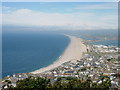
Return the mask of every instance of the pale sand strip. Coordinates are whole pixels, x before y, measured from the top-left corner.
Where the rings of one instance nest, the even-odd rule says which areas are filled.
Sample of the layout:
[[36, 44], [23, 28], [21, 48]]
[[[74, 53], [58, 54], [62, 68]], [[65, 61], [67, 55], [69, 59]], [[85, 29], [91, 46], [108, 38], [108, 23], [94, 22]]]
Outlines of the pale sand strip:
[[58, 60], [57, 60], [52, 64], [48, 66], [37, 70], [32, 72], [31, 73], [35, 74], [40, 73], [51, 70], [55, 68], [68, 61], [75, 60], [80, 60], [82, 56], [82, 53], [87, 51], [87, 49], [85, 45], [83, 44], [82, 39], [78, 38], [74, 36], [66, 35], [67, 36], [70, 38], [70, 42], [68, 46], [65, 50], [63, 54], [62, 54]]

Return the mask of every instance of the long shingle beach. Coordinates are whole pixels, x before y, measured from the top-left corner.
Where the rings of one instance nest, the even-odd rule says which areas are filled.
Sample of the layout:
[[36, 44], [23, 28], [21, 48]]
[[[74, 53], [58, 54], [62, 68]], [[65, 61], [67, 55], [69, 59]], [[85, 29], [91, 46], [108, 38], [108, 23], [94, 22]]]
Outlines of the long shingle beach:
[[69, 44], [62, 55], [61, 54], [60, 58], [57, 59], [59, 60], [57, 60], [52, 64], [46, 67], [36, 70], [30, 73], [36, 74], [51, 70], [55, 68], [68, 61], [75, 60], [80, 60], [82, 57], [82, 53], [86, 52], [87, 51], [87, 47], [86, 47], [84, 43], [83, 45], [82, 39], [78, 38], [74, 36], [66, 35], [67, 36], [70, 38], [70, 43]]

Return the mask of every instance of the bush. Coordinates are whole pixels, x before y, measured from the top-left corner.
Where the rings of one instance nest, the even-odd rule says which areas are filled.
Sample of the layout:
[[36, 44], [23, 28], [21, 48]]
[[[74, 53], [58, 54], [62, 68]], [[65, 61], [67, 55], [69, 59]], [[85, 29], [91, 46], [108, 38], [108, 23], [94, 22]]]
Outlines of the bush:
[[51, 84], [49, 79], [47, 79], [39, 77], [35, 78], [36, 77], [30, 77], [28, 78], [27, 78], [23, 80], [21, 80], [17, 82], [17, 87], [15, 88], [24, 88], [22, 89], [27, 88], [36, 88], [34, 89], [39, 88], [40, 90], [44, 90], [50, 88], [51, 88], [55, 90], [62, 89], [62, 90], [68, 88], [66, 89], [71, 89], [80, 88], [78, 89], [83, 88], [99, 88], [103, 87], [101, 88], [106, 88], [108, 89], [111, 85], [110, 79], [108, 78], [105, 82], [104, 80], [101, 84], [95, 83], [94, 84], [90, 78], [89, 78], [85, 81], [82, 80], [82, 82], [80, 79], [72, 77], [58, 77], [56, 82], [52, 84]]

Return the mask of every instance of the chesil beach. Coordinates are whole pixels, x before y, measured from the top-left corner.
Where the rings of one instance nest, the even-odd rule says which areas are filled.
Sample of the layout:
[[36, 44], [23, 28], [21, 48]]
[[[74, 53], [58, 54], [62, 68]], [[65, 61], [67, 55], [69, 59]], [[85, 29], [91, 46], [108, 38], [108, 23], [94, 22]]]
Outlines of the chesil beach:
[[0, 31], [1, 35], [1, 60], [0, 64], [1, 68], [0, 83], [0, 90], [13, 89], [38, 89], [42, 90], [51, 89], [59, 90], [70, 89], [84, 89], [88, 88], [92, 89], [109, 89], [111, 90], [116, 89], [120, 90], [120, 46], [119, 41], [120, 39], [118, 33], [119, 33], [118, 20], [118, 10], [120, 3], [114, 1], [116, 0], [111, 0], [111, 2], [107, 2], [109, 0], [105, 0], [106, 2], [103, 2], [103, 0], [98, 0], [101, 2], [93, 2], [89, 0], [91, 2], [44, 2], [41, 0], [41, 2], [3, 2], [1, 6], [2, 10], [0, 14], [3, 18], [1, 25], [2, 27]]
[[70, 38], [70, 42], [66, 49], [65, 50], [59, 58], [52, 64], [46, 67], [41, 68], [32, 72], [29, 73], [35, 74], [42, 73], [56, 68], [64, 63], [72, 60], [73, 62], [77, 60], [80, 60], [82, 58], [82, 54], [87, 51], [87, 47], [86, 46], [81, 38], [78, 38], [74, 36], [66, 35], [66, 36]]

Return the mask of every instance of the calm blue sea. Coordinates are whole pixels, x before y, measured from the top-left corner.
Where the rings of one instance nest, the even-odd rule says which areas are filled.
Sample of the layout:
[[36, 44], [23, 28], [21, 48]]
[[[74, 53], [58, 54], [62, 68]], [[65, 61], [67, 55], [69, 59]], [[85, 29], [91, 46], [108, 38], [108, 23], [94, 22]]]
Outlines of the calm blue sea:
[[2, 41], [2, 62], [2, 67], [3, 75], [1, 76], [5, 77], [7, 75], [11, 75], [15, 73], [25, 73], [33, 71], [46, 66], [54, 62], [62, 53], [69, 43], [69, 38], [63, 35], [59, 34], [43, 32], [26, 32], [4, 32], [3, 30]]

